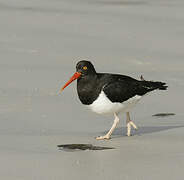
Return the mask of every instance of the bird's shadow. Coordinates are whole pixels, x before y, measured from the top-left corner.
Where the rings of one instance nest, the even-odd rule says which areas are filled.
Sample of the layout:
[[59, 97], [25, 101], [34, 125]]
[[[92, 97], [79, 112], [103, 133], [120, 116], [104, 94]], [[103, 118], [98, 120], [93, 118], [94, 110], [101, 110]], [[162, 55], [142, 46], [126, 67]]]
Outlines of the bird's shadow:
[[[132, 127], [132, 132], [131, 130], [132, 135], [139, 135], [148, 134], [155, 133], [163, 131], [166, 131], [172, 129], [180, 128], [184, 127], [184, 125], [181, 125], [177, 126], [144, 126], [146, 127], [142, 126], [137, 128], [139, 129], [135, 130]], [[116, 128], [113, 133], [112, 135], [115, 136], [126, 136], [127, 128], [125, 127], [118, 127], [120, 128]], [[105, 134], [109, 131], [104, 131], [106, 132], [104, 132], [100, 134]]]

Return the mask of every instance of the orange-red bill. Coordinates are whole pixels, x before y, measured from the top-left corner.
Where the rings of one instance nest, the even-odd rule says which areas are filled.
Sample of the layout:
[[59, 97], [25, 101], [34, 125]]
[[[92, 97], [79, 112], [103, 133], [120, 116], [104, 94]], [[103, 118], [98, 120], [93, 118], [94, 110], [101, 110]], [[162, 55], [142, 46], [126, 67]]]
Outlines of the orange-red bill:
[[77, 72], [75, 73], [74, 74], [66, 84], [60, 89], [59, 93], [60, 93], [71, 83], [75, 80], [79, 78], [81, 75], [81, 73]]

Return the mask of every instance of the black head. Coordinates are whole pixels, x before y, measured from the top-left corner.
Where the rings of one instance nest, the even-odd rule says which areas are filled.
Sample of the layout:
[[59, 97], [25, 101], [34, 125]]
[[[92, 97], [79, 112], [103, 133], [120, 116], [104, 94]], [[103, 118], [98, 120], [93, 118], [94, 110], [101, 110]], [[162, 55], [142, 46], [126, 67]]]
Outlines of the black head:
[[72, 82], [77, 79], [87, 79], [92, 77], [93, 75], [93, 78], [96, 74], [96, 72], [94, 68], [94, 67], [90, 61], [82, 60], [83, 61], [79, 61], [76, 66], [76, 71], [66, 84], [60, 89], [60, 93], [61, 92]]
[[81, 77], [84, 76], [88, 75], [92, 75], [96, 74], [96, 73], [95, 69], [93, 65], [90, 61], [82, 60], [83, 61], [79, 61], [76, 66], [76, 71], [80, 73], [81, 73]]

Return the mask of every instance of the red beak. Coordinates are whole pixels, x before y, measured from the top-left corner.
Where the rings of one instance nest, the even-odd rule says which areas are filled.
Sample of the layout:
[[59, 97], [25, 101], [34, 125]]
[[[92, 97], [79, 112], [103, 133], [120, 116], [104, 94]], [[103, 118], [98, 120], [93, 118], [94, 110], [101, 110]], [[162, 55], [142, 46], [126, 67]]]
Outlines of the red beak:
[[79, 78], [81, 75], [81, 73], [77, 72], [75, 73], [74, 74], [66, 84], [60, 89], [59, 93], [60, 93], [71, 83], [75, 80]]

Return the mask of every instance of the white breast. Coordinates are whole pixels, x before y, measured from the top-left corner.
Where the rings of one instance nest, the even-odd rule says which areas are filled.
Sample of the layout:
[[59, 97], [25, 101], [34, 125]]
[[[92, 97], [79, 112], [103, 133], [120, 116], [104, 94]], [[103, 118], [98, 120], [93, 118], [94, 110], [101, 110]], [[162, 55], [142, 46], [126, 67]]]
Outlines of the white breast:
[[140, 100], [142, 96], [139, 96], [137, 95], [129, 99], [128, 100], [121, 103], [114, 103], [109, 100], [103, 91], [102, 91], [97, 99], [90, 105], [87, 106], [94, 112], [100, 114], [119, 113], [117, 112], [127, 112]]

